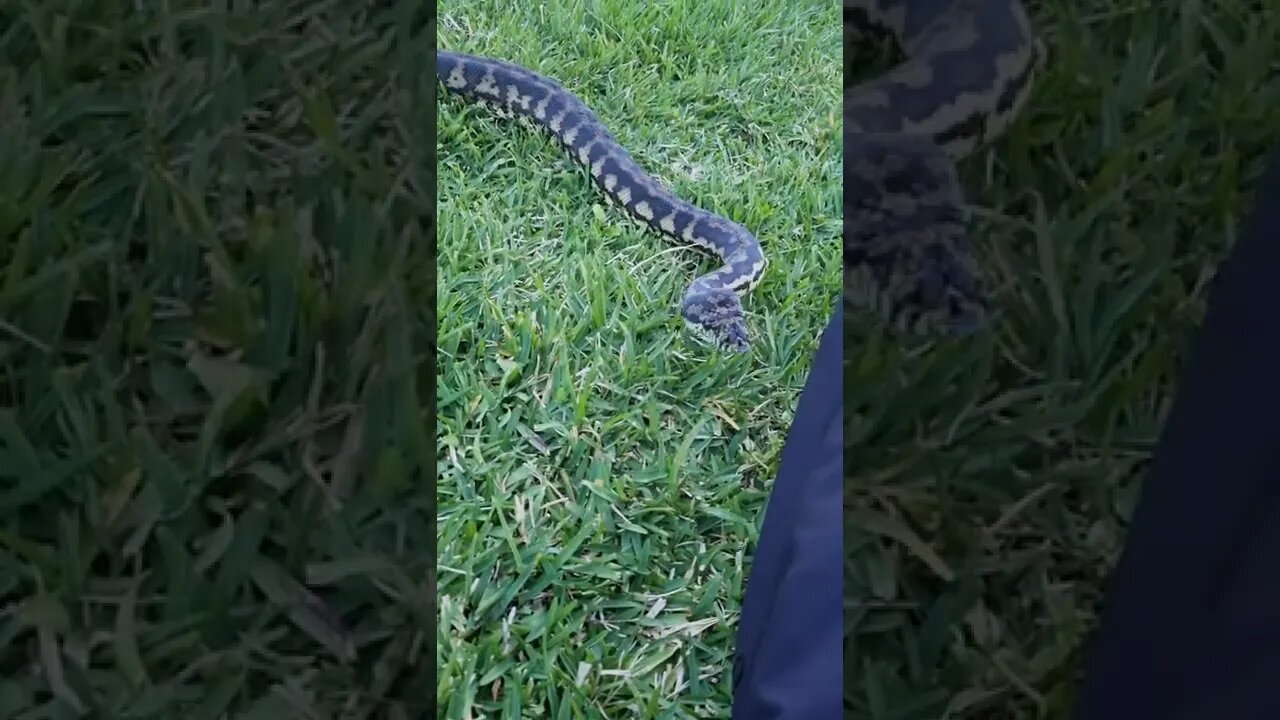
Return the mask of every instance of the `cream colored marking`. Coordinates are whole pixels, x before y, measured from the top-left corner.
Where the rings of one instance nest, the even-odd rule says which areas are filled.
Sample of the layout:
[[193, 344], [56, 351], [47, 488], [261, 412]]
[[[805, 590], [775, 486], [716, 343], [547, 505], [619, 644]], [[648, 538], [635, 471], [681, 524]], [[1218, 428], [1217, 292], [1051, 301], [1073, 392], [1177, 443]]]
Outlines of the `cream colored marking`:
[[868, 7], [863, 7], [874, 24], [886, 26], [901, 44], [901, 34], [906, 22], [906, 3], [885, 7], [885, 3], [873, 3]]
[[915, 90], [926, 89], [936, 81], [935, 75], [931, 59], [922, 59], [905, 63], [899, 67], [893, 79], [901, 85]]
[[653, 219], [654, 215], [649, 205], [646, 201], [639, 201], [634, 207], [634, 212], [649, 222]]
[[579, 131], [579, 127], [574, 127], [565, 132], [563, 136], [563, 142], [567, 145], [572, 145], [577, 136]]
[[689, 222], [681, 232], [681, 236], [685, 241], [692, 242], [696, 242], [693, 232], [696, 222], [696, 220]]
[[567, 109], [562, 111], [550, 119], [549, 126], [552, 132], [559, 134], [562, 122], [564, 118], [567, 115], [568, 111]]
[[548, 94], [538, 102], [534, 109], [534, 113], [538, 120], [545, 120], [546, 108], [551, 98], [551, 94]]
[[605, 176], [604, 181], [605, 186], [606, 190], [611, 192], [617, 184], [617, 176], [610, 174]]
[[452, 68], [446, 80], [446, 84], [453, 89], [461, 89], [466, 87], [467, 83], [461, 64], [457, 64]]
[[631, 200], [631, 190], [629, 186], [623, 185], [617, 192], [618, 200], [625, 205], [629, 204]]
[[485, 71], [481, 81], [476, 88], [477, 92], [491, 95], [496, 97], [500, 95], [500, 90], [496, 82], [492, 68]]
[[855, 94], [845, 101], [845, 105], [851, 107], [885, 108], [890, 107], [892, 103], [889, 94], [883, 90], [879, 89], [870, 88], [865, 91], [860, 90]]
[[959, 15], [953, 14], [948, 15], [945, 21], [948, 27], [941, 30], [936, 30], [929, 33], [930, 42], [927, 47], [928, 52], [935, 54], [953, 53], [968, 50], [979, 44], [981, 38], [972, 13], [964, 13]]
[[[985, 132], [986, 137], [992, 138], [1002, 134], [1015, 117], [1019, 115], [1030, 95], [1030, 88], [1035, 79], [1035, 68], [1032, 67], [1032, 72], [1028, 74], [1022, 87], [1018, 88], [1014, 101], [1008, 111], [1003, 113], [993, 113], [987, 117], [988, 122]], [[1026, 72], [1029, 65], [1033, 66], [1042, 61], [1041, 56], [1043, 49], [1034, 45], [1026, 56], [1007, 56], [996, 59], [997, 70], [1008, 78], [1001, 85], [1002, 90], [1020, 74]], [[1000, 95], [996, 94], [996, 102]]]
[[[1021, 109], [1029, 93], [1032, 80], [1028, 77], [1017, 91], [1012, 107], [1000, 112], [996, 108], [1000, 97], [1018, 77], [1039, 61], [1038, 43], [1022, 8], [1015, 5], [1012, 9], [1013, 20], [1031, 42], [996, 58], [991, 65], [991, 81], [986, 87], [971, 88], [921, 122], [904, 122], [901, 132], [913, 134], [939, 135], [967, 120], [977, 112], [981, 117], [981, 129], [965, 137], [953, 138], [943, 148], [954, 158], [961, 158], [971, 153], [980, 145], [1003, 133]], [[929, 88], [940, 68], [935, 68], [928, 58], [920, 55], [964, 51], [979, 44], [981, 34], [970, 12], [944, 18], [945, 27], [935, 28], [920, 39], [916, 47], [902, 47], [908, 56], [916, 58], [900, 65], [861, 91], [857, 91], [846, 103], [847, 107], [887, 108], [891, 106], [892, 89], [895, 84], [912, 89]], [[876, 22], [887, 25], [902, 45], [901, 34], [905, 19], [905, 6], [874, 6], [868, 9]]]
[[750, 282], [751, 277], [748, 273], [747, 275], [741, 275], [734, 277], [731, 281], [725, 284], [731, 289], [738, 292]]
[[604, 162], [606, 161], [607, 157], [600, 157], [598, 160], [591, 164], [591, 171], [592, 175], [598, 178], [601, 175]]
[[675, 232], [674, 218], [676, 213], [673, 211], [659, 220], [659, 225], [664, 232], [674, 234]]
[[529, 109], [529, 104], [531, 96], [521, 94], [517, 86], [513, 85], [508, 87], [507, 97], [506, 101], [509, 106], [514, 107], [518, 104], [526, 111]]
[[[988, 87], [972, 92], [962, 93], [923, 121], [903, 123], [903, 133], [938, 135], [966, 120], [977, 110], [984, 111], [984, 130], [979, 137], [971, 136], [954, 139], [944, 147], [956, 159], [968, 155], [981, 143], [994, 137], [995, 132], [1003, 129], [1013, 119], [1014, 112], [998, 113], [995, 109], [1001, 95], [1013, 80], [1026, 69], [1035, 59], [1033, 48], [1025, 47], [1014, 53], [1009, 53], [996, 58], [993, 67], [995, 81]], [[1019, 91], [1019, 102], [1014, 106], [1020, 108], [1030, 86], [1025, 84]], [[896, 81], [896, 74], [890, 73]]]

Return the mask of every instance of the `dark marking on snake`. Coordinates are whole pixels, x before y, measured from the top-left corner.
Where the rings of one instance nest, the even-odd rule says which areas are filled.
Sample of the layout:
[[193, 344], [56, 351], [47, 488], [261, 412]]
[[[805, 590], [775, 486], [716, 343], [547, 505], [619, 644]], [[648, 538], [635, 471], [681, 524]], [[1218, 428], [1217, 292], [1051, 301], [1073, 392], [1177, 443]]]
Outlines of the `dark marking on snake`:
[[741, 296], [757, 286], [768, 264], [758, 240], [741, 225], [678, 198], [641, 168], [588, 106], [552, 79], [511, 62], [448, 51], [437, 51], [437, 80], [448, 91], [470, 102], [482, 104], [501, 116], [523, 118], [549, 133], [568, 153], [572, 161], [585, 168], [607, 199], [623, 208], [630, 217], [666, 237], [707, 250], [723, 261], [723, 266], [692, 281], [679, 307], [686, 324], [698, 337], [726, 351], [745, 351], [750, 347]]
[[844, 261], [846, 302], [875, 311], [895, 329], [921, 333], [966, 334], [981, 328], [990, 313], [966, 229], [967, 218], [954, 163], [997, 138], [1023, 107], [1046, 54], [1018, 0], [844, 0], [845, 25], [872, 39], [893, 41], [904, 57], [902, 64], [845, 92], [844, 114]]

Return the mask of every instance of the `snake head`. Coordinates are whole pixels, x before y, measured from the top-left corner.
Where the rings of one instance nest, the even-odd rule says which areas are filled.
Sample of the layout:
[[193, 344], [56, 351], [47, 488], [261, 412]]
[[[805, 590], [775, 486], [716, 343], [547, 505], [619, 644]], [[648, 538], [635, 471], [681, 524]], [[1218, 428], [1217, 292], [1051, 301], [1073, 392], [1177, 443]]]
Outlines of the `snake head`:
[[732, 290], [725, 288], [706, 289], [694, 287], [685, 297], [681, 305], [681, 312], [687, 327], [700, 339], [726, 352], [745, 352], [749, 347], [744, 310], [739, 296]]
[[844, 255], [846, 293], [848, 302], [872, 309], [897, 330], [925, 334], [966, 335], [984, 325], [988, 312], [969, 238], [965, 230], [966, 217], [952, 161], [941, 147], [924, 137], [855, 135], [845, 156]]
[[927, 335], [961, 336], [976, 332], [986, 321], [988, 314], [987, 302], [978, 282], [978, 272], [965, 234], [950, 223], [935, 217], [924, 225], [891, 229], [881, 226], [877, 232], [864, 234], [864, 230], [846, 230], [846, 240], [853, 236], [845, 251], [845, 281], [847, 296], [856, 303], [871, 309], [896, 330]]

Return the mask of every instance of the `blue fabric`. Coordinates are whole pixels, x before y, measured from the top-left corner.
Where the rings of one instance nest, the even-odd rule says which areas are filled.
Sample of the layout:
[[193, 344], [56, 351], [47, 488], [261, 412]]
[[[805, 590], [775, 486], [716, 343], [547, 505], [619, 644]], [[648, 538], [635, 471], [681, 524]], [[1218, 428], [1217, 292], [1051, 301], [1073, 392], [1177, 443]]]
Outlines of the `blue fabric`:
[[842, 311], [839, 304], [822, 337], [785, 444], [776, 480], [772, 489], [746, 589], [735, 654], [733, 720], [839, 720], [842, 710], [842, 454], [843, 422]]
[[1280, 325], [1275, 322], [1276, 269], [1280, 262], [1280, 154], [1258, 184], [1255, 207], [1229, 257], [1220, 265], [1204, 323], [1194, 344], [1144, 486], [1120, 562], [1110, 582], [1099, 629], [1086, 663], [1075, 720], [1126, 720], [1151, 717], [1166, 720], [1274, 720], [1280, 717], [1280, 445], [1277, 441], [1277, 409], [1280, 403]]

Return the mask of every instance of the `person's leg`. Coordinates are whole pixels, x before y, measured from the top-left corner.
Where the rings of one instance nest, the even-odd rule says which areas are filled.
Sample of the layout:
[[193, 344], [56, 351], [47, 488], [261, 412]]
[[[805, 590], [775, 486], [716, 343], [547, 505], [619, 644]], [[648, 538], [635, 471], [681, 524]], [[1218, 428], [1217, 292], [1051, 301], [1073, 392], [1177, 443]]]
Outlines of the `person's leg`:
[[1258, 185], [1254, 210], [1229, 257], [1222, 264], [1210, 295], [1207, 317], [1193, 348], [1142, 492], [1120, 563], [1111, 579], [1099, 630], [1087, 661], [1077, 705], [1077, 720], [1130, 720], [1134, 718], [1264, 720], [1280, 718], [1280, 386], [1280, 302], [1275, 294], [1280, 288], [1280, 156], [1276, 156]]
[[842, 310], [838, 307], [822, 337], [785, 444], [777, 476], [770, 496], [745, 593], [734, 663], [733, 720], [822, 720], [841, 717], [842, 649], [842, 535], [843, 421]]

